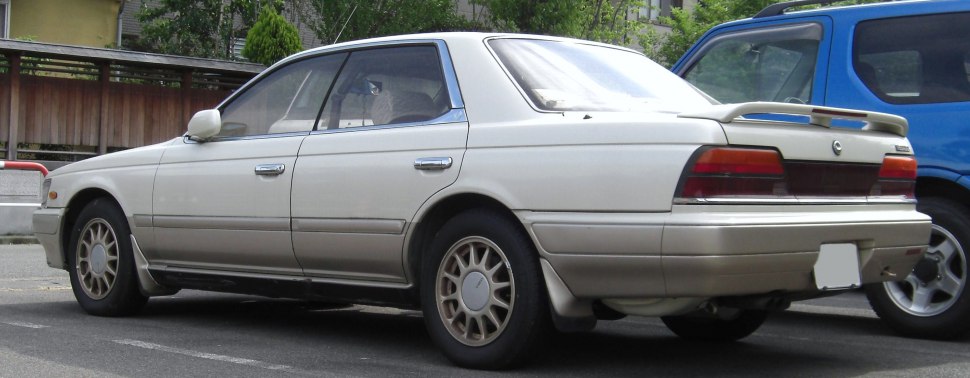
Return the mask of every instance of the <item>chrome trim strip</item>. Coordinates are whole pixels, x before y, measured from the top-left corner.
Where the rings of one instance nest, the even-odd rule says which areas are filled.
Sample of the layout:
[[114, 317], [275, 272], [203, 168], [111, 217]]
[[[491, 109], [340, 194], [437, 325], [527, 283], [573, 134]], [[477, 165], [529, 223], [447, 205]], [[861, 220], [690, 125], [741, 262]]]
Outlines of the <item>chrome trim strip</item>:
[[685, 204], [711, 204], [778, 205], [790, 204], [803, 205], [810, 204], [814, 205], [835, 204], [915, 204], [917, 199], [879, 198], [833, 198], [815, 197], [813, 198], [780, 198], [778, 199], [768, 198], [675, 198], [672, 203], [680, 205]]
[[371, 219], [323, 218], [293, 218], [292, 225], [293, 232], [315, 232], [348, 233], [385, 234], [391, 234], [398, 235], [403, 233], [406, 222], [404, 220], [388, 219]]
[[311, 132], [311, 135], [352, 132], [374, 130], [390, 129], [408, 127], [435, 125], [439, 125], [455, 123], [466, 123], [467, 119], [464, 109], [451, 109], [451, 110], [433, 120], [418, 122], [364, 126], [344, 128], [318, 130]]
[[205, 229], [271, 231], [290, 231], [290, 225], [289, 218], [279, 217], [241, 217], [183, 216], [157, 215], [152, 217], [152, 221], [155, 227], [162, 228], [180, 228]]
[[441, 40], [436, 40], [435, 43], [437, 45], [442, 68], [442, 72], [448, 91], [452, 108], [454, 109], [465, 108], [461, 94], [456, 72], [446, 43]]

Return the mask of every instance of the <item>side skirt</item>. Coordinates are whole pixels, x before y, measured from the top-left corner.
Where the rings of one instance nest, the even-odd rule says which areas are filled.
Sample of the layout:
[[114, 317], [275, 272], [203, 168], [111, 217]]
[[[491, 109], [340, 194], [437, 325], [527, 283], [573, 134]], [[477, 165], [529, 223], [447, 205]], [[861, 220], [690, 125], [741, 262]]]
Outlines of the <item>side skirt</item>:
[[253, 295], [277, 298], [286, 298], [353, 303], [416, 309], [420, 307], [416, 290], [413, 285], [399, 285], [380, 283], [329, 280], [296, 276], [280, 276], [226, 272], [218, 272], [178, 268], [150, 268], [151, 275], [161, 284], [168, 287]]

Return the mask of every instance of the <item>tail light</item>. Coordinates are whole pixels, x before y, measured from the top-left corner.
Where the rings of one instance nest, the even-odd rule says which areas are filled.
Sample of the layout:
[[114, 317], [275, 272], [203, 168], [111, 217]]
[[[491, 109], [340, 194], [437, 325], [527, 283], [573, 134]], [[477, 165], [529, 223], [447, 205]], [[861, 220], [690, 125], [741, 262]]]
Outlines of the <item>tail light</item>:
[[784, 161], [777, 150], [763, 148], [705, 147], [697, 150], [686, 168], [677, 191], [679, 202], [701, 202], [712, 199], [720, 201], [745, 200], [772, 200], [785, 199], [814, 202], [834, 199], [883, 200], [914, 199], [914, 194], [917, 164], [912, 156], [885, 156], [882, 164], [849, 163], [818, 161]]
[[876, 197], [901, 197], [909, 199], [915, 198], [915, 182], [917, 175], [917, 162], [915, 158], [911, 156], [886, 156], [883, 161], [877, 180], [873, 186], [869, 196]]
[[709, 147], [697, 151], [686, 171], [678, 192], [680, 198], [695, 199], [722, 197], [766, 197], [789, 197], [785, 182], [785, 173], [780, 154], [776, 150], [751, 148]]

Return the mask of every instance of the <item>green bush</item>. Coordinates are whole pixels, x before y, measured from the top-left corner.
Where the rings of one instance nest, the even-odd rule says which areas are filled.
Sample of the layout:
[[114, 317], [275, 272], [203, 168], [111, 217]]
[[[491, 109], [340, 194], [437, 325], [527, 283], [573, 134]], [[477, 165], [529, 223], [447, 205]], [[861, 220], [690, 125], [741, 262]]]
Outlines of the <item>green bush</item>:
[[245, 46], [241, 52], [244, 57], [253, 62], [263, 64], [268, 66], [287, 56], [302, 50], [302, 46], [297, 29], [271, 7], [264, 6], [258, 19], [252, 28], [248, 31]]

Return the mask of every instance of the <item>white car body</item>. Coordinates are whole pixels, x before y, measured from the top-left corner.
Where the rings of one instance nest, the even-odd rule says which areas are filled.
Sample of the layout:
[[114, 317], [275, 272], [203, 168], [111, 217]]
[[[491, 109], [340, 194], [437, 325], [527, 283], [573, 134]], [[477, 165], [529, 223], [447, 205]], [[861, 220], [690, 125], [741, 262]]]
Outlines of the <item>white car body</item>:
[[[827, 198], [721, 201], [677, 201], [679, 184], [692, 157], [702, 146], [770, 146], [788, 160], [880, 165], [886, 155], [911, 155], [902, 118], [877, 114], [841, 113], [871, 124], [865, 130], [738, 119], [746, 111], [810, 114], [819, 107], [766, 104], [638, 111], [548, 111], [537, 109], [487, 44], [493, 39], [522, 38], [600, 46], [586, 42], [545, 37], [464, 33], [445, 33], [394, 37], [338, 44], [304, 52], [274, 65], [253, 82], [301, 59], [342, 51], [400, 44], [421, 44], [438, 47], [450, 95], [445, 113], [430, 121], [330, 130], [301, 131], [210, 141], [194, 141], [189, 136], [71, 164], [50, 174], [50, 198], [33, 220], [51, 267], [71, 270], [71, 231], [79, 209], [96, 196], [114, 200], [127, 219], [141, 294], [149, 296], [190, 288], [304, 298], [323, 298], [414, 307], [422, 303], [418, 292], [422, 258], [440, 226], [462, 210], [483, 207], [510, 215], [532, 242], [556, 324], [563, 329], [589, 328], [595, 321], [594, 308], [601, 304], [618, 313], [655, 316], [683, 315], [721, 304], [770, 307], [760, 301], [804, 299], [828, 293], [816, 279], [820, 251], [824, 245], [850, 244], [859, 284], [904, 277], [926, 248], [930, 219], [916, 211], [912, 199]], [[273, 175], [253, 174], [260, 165], [283, 171]], [[841, 116], [826, 113], [812, 119], [819, 124]], [[421, 160], [438, 169], [417, 169]], [[844, 146], [834, 155], [833, 140]]]

